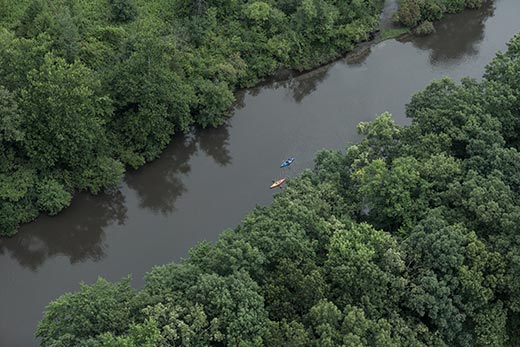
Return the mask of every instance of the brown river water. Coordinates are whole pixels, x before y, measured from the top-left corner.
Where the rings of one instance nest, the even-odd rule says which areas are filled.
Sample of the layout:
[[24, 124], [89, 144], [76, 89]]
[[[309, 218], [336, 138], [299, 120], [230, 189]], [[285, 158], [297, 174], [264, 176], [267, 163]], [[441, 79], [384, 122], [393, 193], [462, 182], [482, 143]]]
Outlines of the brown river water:
[[[294, 177], [304, 169], [312, 167], [314, 155], [321, 149], [344, 149], [346, 145], [360, 140], [356, 132], [357, 122], [371, 120], [384, 111], [391, 112], [399, 124], [407, 124], [403, 109], [413, 93], [425, 87], [431, 80], [449, 76], [457, 80], [465, 76], [480, 78], [485, 66], [516, 32], [520, 32], [520, 0], [497, 0], [481, 9], [450, 16], [436, 24], [437, 33], [428, 37], [386, 41], [376, 45], [356, 59], [343, 59], [303, 75], [238, 93], [238, 103], [233, 117], [221, 128], [195, 131], [188, 136], [177, 136], [159, 159], [127, 175], [117, 191], [96, 196], [78, 194], [70, 207], [55, 217], [43, 216], [24, 226], [14, 238], [0, 239], [0, 347], [27, 347], [39, 345], [33, 335], [46, 304], [64, 293], [77, 290], [81, 281], [92, 283], [99, 276], [115, 281], [129, 274], [133, 276], [132, 284], [138, 288], [142, 285], [142, 277], [153, 265], [176, 261], [187, 256], [188, 250], [202, 240], [215, 241], [222, 229], [235, 227], [245, 215], [257, 205], [268, 205], [276, 192], [268, 188], [272, 180], [284, 177]], [[281, 170], [278, 164], [292, 155], [297, 159], [290, 168]]]

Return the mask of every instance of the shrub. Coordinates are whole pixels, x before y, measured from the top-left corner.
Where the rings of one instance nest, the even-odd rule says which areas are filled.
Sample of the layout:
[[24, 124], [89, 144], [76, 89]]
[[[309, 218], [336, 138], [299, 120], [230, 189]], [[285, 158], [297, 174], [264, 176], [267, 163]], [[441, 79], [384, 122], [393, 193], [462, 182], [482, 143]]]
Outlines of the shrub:
[[436, 31], [435, 30], [435, 29], [432, 22], [429, 21], [425, 21], [415, 28], [414, 33], [418, 35], [423, 36], [428, 35]]
[[474, 9], [479, 8], [482, 6], [483, 2], [483, 0], [466, 0], [465, 2], [465, 6], [468, 8]]
[[109, 0], [109, 2], [111, 13], [111, 20], [115, 22], [119, 22], [121, 23], [128, 22], [134, 19], [137, 15], [137, 9], [135, 4], [133, 0]]
[[38, 207], [42, 210], [47, 212], [51, 215], [54, 215], [61, 211], [64, 208], [69, 205], [72, 197], [70, 193], [65, 190], [64, 186], [55, 180], [51, 179], [45, 179], [38, 184], [37, 187], [38, 198], [37, 199]]
[[451, 13], [456, 13], [461, 11], [465, 8], [465, 4], [466, 0], [445, 0], [446, 10], [446, 12]]
[[442, 2], [438, 1], [423, 1], [421, 4], [421, 19], [423, 20], [427, 20], [431, 21], [440, 20], [443, 16], [444, 12], [446, 11], [446, 7], [445, 6]]
[[404, 0], [401, 4], [398, 12], [398, 16], [401, 23], [407, 26], [412, 27], [416, 26], [419, 21], [420, 21], [421, 17], [421, 12], [419, 4], [417, 0]]

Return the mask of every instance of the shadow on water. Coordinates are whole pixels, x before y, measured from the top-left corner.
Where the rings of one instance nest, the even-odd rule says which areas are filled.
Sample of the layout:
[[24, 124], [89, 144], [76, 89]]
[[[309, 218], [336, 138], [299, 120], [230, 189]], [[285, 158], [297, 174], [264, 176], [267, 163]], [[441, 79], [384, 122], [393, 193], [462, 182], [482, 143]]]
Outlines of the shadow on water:
[[301, 103], [303, 99], [311, 94], [316, 91], [319, 84], [320, 84], [327, 78], [331, 65], [326, 66], [310, 72], [306, 74], [290, 80], [286, 82], [286, 86], [290, 91], [292, 97], [296, 103]]
[[352, 67], [358, 67], [364, 64], [366, 60], [370, 55], [372, 52], [371, 46], [369, 46], [365, 48], [346, 56], [346, 57], [338, 62], [341, 64], [345, 64]]
[[450, 15], [435, 24], [436, 34], [423, 37], [409, 37], [403, 41], [406, 42], [411, 41], [414, 46], [421, 49], [430, 51], [430, 61], [433, 66], [440, 65], [444, 66], [456, 64], [469, 57], [477, 55], [480, 47], [479, 43], [483, 40], [485, 32], [485, 24], [486, 20], [494, 15], [495, 6], [492, 1], [487, 1], [480, 9], [474, 10], [468, 10], [461, 14]]
[[217, 128], [201, 129], [196, 129], [196, 136], [200, 149], [213, 159], [219, 166], [226, 166], [232, 163], [232, 159], [229, 150], [229, 125], [226, 124]]
[[42, 216], [32, 223], [23, 226], [15, 237], [0, 239], [0, 254], [8, 252], [18, 261], [20, 265], [35, 271], [49, 258], [58, 255], [68, 257], [71, 264], [79, 263], [88, 260], [98, 261], [105, 257], [104, 228], [109, 225], [115, 223], [122, 225], [126, 219], [125, 196], [119, 191], [114, 192], [95, 196], [83, 193], [77, 196], [72, 202], [71, 206], [56, 217]]
[[125, 178], [127, 185], [137, 193], [140, 207], [152, 210], [156, 213], [169, 214], [175, 210], [175, 202], [186, 190], [180, 176], [186, 175], [190, 172], [191, 168], [188, 162], [197, 149], [196, 143], [192, 140], [191, 136], [187, 136], [179, 135], [175, 141], [174, 145], [170, 145], [163, 153], [160, 158], [151, 163], [147, 163], [147, 170], [130, 171]]
[[328, 72], [335, 63], [331, 63], [311, 71], [298, 75], [293, 76], [289, 74], [282, 80], [266, 81], [255, 87], [235, 93], [235, 109], [241, 109], [245, 107], [245, 98], [247, 95], [254, 97], [266, 90], [270, 90], [287, 89], [287, 96], [293, 99], [298, 105], [302, 102], [304, 98], [312, 94], [324, 80], [328, 77]]
[[226, 124], [217, 128], [203, 129], [195, 129], [190, 135], [177, 135], [172, 144], [166, 149], [158, 160], [147, 164], [147, 169], [133, 171], [127, 174], [125, 180], [128, 186], [137, 193], [140, 207], [150, 210], [158, 214], [168, 215], [176, 211], [175, 204], [178, 198], [188, 190], [182, 180], [191, 170], [190, 159], [200, 151], [204, 152], [220, 166], [225, 166], [231, 164], [232, 160], [229, 150], [229, 125]]

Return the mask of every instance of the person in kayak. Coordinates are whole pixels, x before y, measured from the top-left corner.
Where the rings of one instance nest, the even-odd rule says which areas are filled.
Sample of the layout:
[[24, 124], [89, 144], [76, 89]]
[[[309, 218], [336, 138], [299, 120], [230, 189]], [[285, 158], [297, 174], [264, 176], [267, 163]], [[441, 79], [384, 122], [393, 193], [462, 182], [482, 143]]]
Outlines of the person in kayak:
[[292, 157], [286, 160], [287, 161], [282, 162], [280, 166], [281, 168], [290, 166], [294, 161], [295, 159], [296, 158]]

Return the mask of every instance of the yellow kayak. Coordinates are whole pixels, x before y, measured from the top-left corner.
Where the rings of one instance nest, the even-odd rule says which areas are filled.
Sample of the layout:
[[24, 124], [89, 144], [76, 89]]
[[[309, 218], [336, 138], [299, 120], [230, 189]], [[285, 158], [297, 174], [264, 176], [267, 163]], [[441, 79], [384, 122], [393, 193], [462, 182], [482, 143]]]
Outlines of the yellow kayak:
[[271, 190], [273, 188], [275, 188], [280, 186], [285, 182], [286, 178], [282, 178], [282, 179], [275, 181], [273, 181], [272, 185], [270, 186]]

